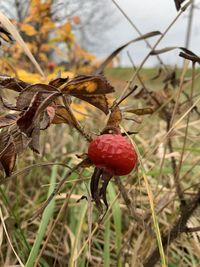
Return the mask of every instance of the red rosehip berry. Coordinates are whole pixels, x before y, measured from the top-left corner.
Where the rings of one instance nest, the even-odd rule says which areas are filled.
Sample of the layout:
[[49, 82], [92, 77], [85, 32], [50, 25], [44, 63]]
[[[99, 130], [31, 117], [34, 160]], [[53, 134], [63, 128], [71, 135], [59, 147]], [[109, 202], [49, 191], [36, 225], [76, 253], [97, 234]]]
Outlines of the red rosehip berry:
[[54, 62], [50, 61], [49, 61], [47, 65], [49, 69], [52, 69], [56, 67], [56, 64]]
[[133, 146], [126, 138], [119, 134], [103, 134], [94, 139], [90, 144], [88, 150], [88, 156], [92, 163], [98, 167], [104, 169], [108, 173], [112, 175], [127, 175], [133, 170], [137, 163], [137, 154]]

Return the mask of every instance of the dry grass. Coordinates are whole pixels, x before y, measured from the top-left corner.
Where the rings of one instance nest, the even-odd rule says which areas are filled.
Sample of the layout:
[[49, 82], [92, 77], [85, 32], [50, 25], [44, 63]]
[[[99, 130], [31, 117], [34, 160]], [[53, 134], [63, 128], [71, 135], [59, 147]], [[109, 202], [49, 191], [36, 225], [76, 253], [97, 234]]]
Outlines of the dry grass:
[[[152, 226], [151, 212], [149, 200], [143, 178], [144, 174], [140, 165], [137, 171], [127, 177], [121, 178], [131, 202], [128, 208], [114, 181], [108, 186], [108, 194], [110, 205], [109, 211], [101, 225], [97, 224], [98, 213], [92, 203], [85, 200], [77, 203], [78, 199], [83, 195], [87, 195], [92, 168], [71, 175], [61, 192], [55, 199], [55, 204], [53, 215], [48, 220], [48, 225], [44, 231], [45, 235], [38, 251], [40, 255], [38, 266], [63, 266], [67, 263], [71, 266], [85, 266], [89, 260], [89, 266], [124, 266], [126, 262], [130, 266], [142, 266], [142, 262], [151, 252], [156, 245], [155, 235]], [[138, 124], [125, 120], [123, 126], [126, 130], [139, 130], [139, 134], [133, 137], [140, 153], [145, 175], [149, 182], [154, 199], [154, 206], [161, 233], [166, 234], [180, 215], [180, 203], [176, 193], [171, 160], [173, 156], [178, 164], [180, 160], [183, 146], [183, 141], [186, 137], [186, 144], [183, 155], [183, 162], [179, 171], [179, 180], [183, 189], [186, 201], [190, 200], [197, 191], [198, 183], [199, 164], [200, 160], [198, 147], [199, 139], [199, 116], [193, 111], [190, 116], [190, 121], [187, 125], [187, 116], [180, 120], [185, 113], [175, 115], [174, 122], [180, 121], [171, 134], [171, 139], [173, 143], [173, 152], [169, 151], [166, 133], [166, 123], [156, 112], [150, 116], [143, 117], [142, 123]], [[28, 171], [20, 172], [18, 176], [11, 177], [1, 188], [1, 204], [4, 222], [7, 226], [8, 234], [18, 256], [24, 264], [26, 263], [30, 250], [36, 239], [38, 228], [47, 219], [39, 218], [29, 224], [29, 220], [47, 197], [48, 186], [51, 182], [52, 172], [58, 181], [67, 173], [68, 169], [62, 166], [55, 167], [40, 165], [42, 166], [31, 167]], [[53, 127], [48, 130], [48, 135], [43, 136], [42, 145], [42, 156], [36, 156], [28, 151], [18, 162], [17, 171], [34, 164], [58, 162], [65, 163], [71, 167], [78, 162], [75, 155], [87, 150], [86, 142], [80, 140], [80, 135], [66, 126], [64, 127]], [[199, 232], [180, 234], [178, 239], [168, 246], [165, 256], [169, 266], [199, 266]], [[17, 259], [10, 246], [9, 240], [2, 230], [1, 255], [1, 265], [7, 266], [17, 264]], [[188, 227], [198, 227], [200, 219], [197, 210], [191, 217], [188, 223]], [[87, 129], [98, 131], [99, 127], [95, 122], [95, 117], [100, 115], [93, 114], [94, 119], [86, 120]], [[143, 101], [133, 99], [135, 106], [145, 105]], [[187, 136], [185, 136], [185, 130], [188, 125]], [[173, 98], [176, 99], [178, 87]], [[190, 91], [190, 84], [185, 90]], [[162, 77], [157, 82], [161, 84]]]

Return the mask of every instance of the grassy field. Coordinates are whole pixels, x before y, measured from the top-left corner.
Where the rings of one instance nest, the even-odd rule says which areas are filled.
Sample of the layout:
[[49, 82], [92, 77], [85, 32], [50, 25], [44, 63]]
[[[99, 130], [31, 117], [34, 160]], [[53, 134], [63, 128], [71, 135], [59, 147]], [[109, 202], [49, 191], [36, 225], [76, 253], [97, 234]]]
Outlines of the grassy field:
[[[0, 266], [15, 266], [19, 263], [28, 267], [35, 266], [47, 267], [56, 266], [82, 267], [87, 266], [144, 266], [148, 267], [154, 266], [149, 259], [159, 257], [157, 266], [161, 266], [160, 258], [170, 267], [198, 267], [200, 263], [200, 235], [198, 231], [186, 231], [200, 226], [199, 210], [194, 203], [194, 197], [197, 193], [199, 185], [200, 159], [200, 150], [199, 146], [200, 136], [199, 102], [194, 105], [199, 96], [199, 77], [195, 78], [194, 91], [191, 95], [192, 73], [190, 69], [184, 76], [185, 81], [181, 86], [182, 69], [176, 72], [177, 84], [173, 87], [170, 79], [164, 82], [168, 74], [164, 73], [157, 79], [151, 80], [159, 72], [156, 68], [141, 70], [140, 79], [135, 80], [139, 89], [121, 105], [123, 112], [122, 132], [138, 132], [129, 136], [130, 140], [135, 143], [139, 156], [139, 164], [137, 170], [119, 180], [113, 178], [108, 187], [107, 192], [109, 208], [103, 221], [99, 224], [98, 219], [100, 215], [90, 197], [89, 186], [93, 168], [84, 168], [71, 174], [62, 188], [42, 214], [31, 220], [43, 203], [54, 189], [59, 181], [68, 174], [69, 170], [81, 160], [75, 156], [87, 152], [87, 143], [77, 132], [66, 125], [60, 126], [51, 126], [46, 132], [42, 134], [40, 155], [36, 155], [28, 149], [18, 160], [17, 166], [13, 174], [8, 178], [1, 177], [0, 198], [1, 209], [0, 214], [2, 223], [0, 227]], [[115, 87], [117, 97], [121, 92], [134, 72], [131, 68], [107, 69], [105, 75]], [[86, 130], [93, 134], [99, 133], [105, 125], [106, 116], [90, 108], [80, 122]], [[134, 109], [150, 107], [155, 111], [150, 115], [139, 116], [134, 113]], [[145, 86], [146, 90], [154, 92], [153, 99], [146, 93], [136, 94]], [[164, 245], [158, 243], [160, 234]], [[79, 201], [84, 194], [88, 200], [84, 199]], [[166, 119], [166, 112], [172, 116]], [[177, 220], [185, 221], [184, 226]], [[126, 113], [127, 108], [132, 112]], [[161, 254], [164, 246], [164, 255]], [[196, 75], [200, 74], [198, 69]], [[160, 251], [155, 250], [159, 247]]]

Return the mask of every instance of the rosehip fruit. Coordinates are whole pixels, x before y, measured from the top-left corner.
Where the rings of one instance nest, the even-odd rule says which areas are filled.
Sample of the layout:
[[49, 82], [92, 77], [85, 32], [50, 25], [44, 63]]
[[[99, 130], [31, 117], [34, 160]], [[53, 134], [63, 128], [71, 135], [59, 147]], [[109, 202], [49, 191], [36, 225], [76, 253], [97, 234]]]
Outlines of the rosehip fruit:
[[88, 157], [96, 167], [100, 168], [104, 170], [108, 173], [112, 175], [127, 175], [133, 170], [137, 163], [137, 154], [133, 146], [126, 138], [119, 134], [103, 134], [94, 139], [90, 144], [88, 150]]
[[52, 69], [56, 67], [56, 64], [54, 62], [50, 61], [49, 61], [47, 65], [49, 69]]

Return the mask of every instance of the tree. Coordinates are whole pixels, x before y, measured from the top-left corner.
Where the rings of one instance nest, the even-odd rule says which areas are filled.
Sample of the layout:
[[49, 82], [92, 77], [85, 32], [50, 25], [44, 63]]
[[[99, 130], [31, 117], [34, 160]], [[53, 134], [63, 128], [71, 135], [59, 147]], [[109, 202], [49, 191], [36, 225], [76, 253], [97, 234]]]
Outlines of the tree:
[[[6, 15], [20, 23], [25, 21], [30, 12], [30, 7], [36, 3], [39, 2], [50, 5], [51, 13], [51, 17], [53, 22], [58, 24], [63, 24], [63, 22], [68, 21], [72, 22], [72, 29], [76, 36], [80, 45], [84, 48], [88, 48], [93, 51], [96, 48], [102, 47], [105, 43], [105, 38], [108, 42], [107, 33], [109, 28], [113, 27], [114, 17], [112, 7], [110, 2], [106, 0], [97, 1], [93, 0], [76, 0], [78, 1], [70, 0], [47, 0], [43, 1], [31, 0], [26, 1], [26, 0], [9, 0], [0, 2], [0, 8]], [[12, 5], [12, 9], [10, 8]]]

